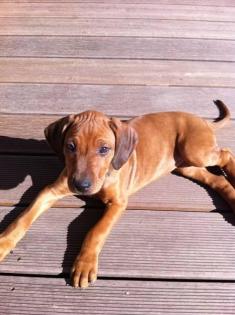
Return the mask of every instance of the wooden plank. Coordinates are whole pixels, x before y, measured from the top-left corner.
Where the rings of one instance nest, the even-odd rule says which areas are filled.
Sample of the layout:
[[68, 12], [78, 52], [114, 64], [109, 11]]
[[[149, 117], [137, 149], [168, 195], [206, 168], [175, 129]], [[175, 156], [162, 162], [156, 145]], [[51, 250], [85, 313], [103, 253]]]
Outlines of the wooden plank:
[[[158, 0], [157, 4], [172, 5], [191, 5], [212, 6], [221, 7], [225, 6], [232, 7], [235, 5], [233, 0], [207, 0], [206, 2], [203, 0]], [[127, 3], [127, 1], [125, 0], [63, 0], [63, 2], [76, 3], [111, 3], [115, 4], [116, 3]], [[52, 2], [56, 3], [61, 2], [58, 0], [0, 0], [0, 4], [1, 2], [18, 3], [45, 3]], [[128, 0], [129, 5], [130, 4], [134, 3], [135, 4], [142, 4], [142, 0]], [[148, 4], [156, 4], [156, 0], [146, 0], [145, 3]]]
[[[201, 116], [209, 118], [215, 118], [218, 114], [216, 107], [212, 102], [213, 99], [222, 99], [229, 107], [234, 118], [235, 116], [235, 88], [177, 87], [137, 86], [94, 85], [40, 84], [6, 84], [2, 83], [0, 86], [0, 113], [27, 113], [54, 114], [65, 115], [71, 113], [77, 113], [91, 108], [104, 112], [109, 115], [123, 116], [139, 115], [150, 112], [163, 111], [190, 111]], [[47, 118], [31, 116], [27, 117], [21, 116], [15, 118], [0, 117], [1, 125], [1, 129], [0, 134], [15, 136], [14, 131], [11, 133], [17, 123], [18, 119], [28, 126], [29, 123], [28, 118], [33, 120], [33, 121], [41, 132], [48, 122]], [[4, 121], [12, 127], [5, 130]], [[28, 138], [31, 134], [22, 136]]]
[[[234, 227], [235, 221], [233, 214], [222, 215], [218, 213], [202, 213], [162, 211], [149, 211], [134, 210], [125, 212], [120, 220], [115, 226], [107, 240], [101, 253], [99, 263], [99, 277], [116, 277], [133, 278], [214, 280], [235, 280], [235, 231]], [[78, 254], [82, 242], [87, 232], [98, 220], [101, 215], [101, 211], [94, 209], [81, 210], [77, 209], [58, 208], [49, 210], [35, 222], [24, 238], [13, 251], [0, 265], [0, 273], [15, 273], [49, 275], [68, 274], [75, 258]], [[1, 218], [6, 217], [1, 227], [7, 224], [14, 214], [8, 215], [10, 209], [0, 207]], [[12, 212], [19, 213], [21, 209], [17, 208]]]
[[235, 39], [235, 24], [231, 22], [217, 22], [195, 21], [160, 20], [148, 19], [92, 19], [49, 18], [28, 18], [27, 19], [21, 18], [0, 18], [0, 35], [63, 35], [72, 36], [76, 35], [87, 36], [127, 36], [150, 37], [168, 37], [172, 38], [181, 37], [185, 38], [218, 39]]
[[33, 2], [29, 3], [14, 3], [6, 2], [4, 3], [0, 3], [0, 7], [1, 17], [22, 17], [26, 18], [31, 17], [46, 17], [93, 18], [128, 18], [133, 19], [137, 18], [146, 19], [186, 20], [213, 21], [235, 21], [235, 7], [214, 7], [216, 6], [182, 5], [178, 6], [165, 4], [163, 5], [159, 4], [141, 3], [136, 4], [126, 3], [86, 3], [77, 3], [71, 2], [68, 7], [67, 3], [62, 2], [58, 2], [56, 6], [52, 3], [37, 3]]
[[[0, 155], [0, 175], [1, 179], [0, 188], [0, 205], [27, 204], [32, 201], [40, 190], [55, 179], [63, 168], [59, 162], [58, 158], [54, 156], [26, 156]], [[128, 208], [133, 209], [157, 209], [197, 211], [210, 211], [216, 208], [228, 209], [228, 207], [216, 193], [201, 187], [193, 182], [175, 175], [168, 175], [150, 184], [132, 196], [129, 200]], [[57, 205], [62, 206], [78, 207], [85, 204], [75, 197], [69, 197], [61, 200]], [[92, 204], [96, 204], [95, 200]]]
[[64, 279], [53, 279], [30, 277], [1, 276], [0, 280], [0, 289], [2, 298], [0, 302], [0, 308], [4, 314], [42, 314], [70, 314], [95, 314], [107, 314], [134, 315], [146, 313], [152, 315], [198, 314], [202, 315], [215, 314], [233, 314], [235, 305], [234, 300], [234, 291], [235, 287], [234, 283], [210, 283], [162, 282], [138, 281], [132, 282], [127, 280], [123, 281], [117, 280], [98, 280], [96, 285], [86, 290], [77, 290], [65, 285]]
[[123, 58], [134, 59], [157, 59], [180, 60], [230, 61], [235, 61], [235, 41], [215, 40], [188, 39], [176, 38], [171, 39], [167, 38], [142, 38], [134, 37], [130, 38], [124, 37], [87, 37], [75, 36], [71, 37], [57, 36], [1, 36], [0, 57], [50, 57], [103, 58], [115, 58], [119, 59]]
[[40, 58], [0, 58], [0, 69], [1, 73], [0, 82], [5, 83], [15, 82], [24, 83], [68, 83], [91, 84], [126, 84], [139, 85], [188, 86], [229, 87], [235, 87], [235, 63], [217, 62], [181, 61], [172, 61], [160, 60], [156, 61], [150, 60], [131, 60], [105, 59], [70, 59], [52, 58], [48, 59]]

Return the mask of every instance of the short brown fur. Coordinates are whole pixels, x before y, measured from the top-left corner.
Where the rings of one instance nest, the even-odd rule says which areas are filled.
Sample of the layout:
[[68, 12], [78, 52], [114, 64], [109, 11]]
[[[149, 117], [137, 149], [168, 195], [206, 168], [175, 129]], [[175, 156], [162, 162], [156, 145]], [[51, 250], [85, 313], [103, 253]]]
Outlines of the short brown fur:
[[[74, 287], [86, 287], [97, 279], [98, 257], [106, 238], [113, 226], [127, 206], [129, 196], [150, 182], [174, 170], [178, 173], [208, 185], [217, 191], [235, 211], [235, 159], [232, 153], [227, 149], [220, 149], [217, 144], [214, 131], [224, 125], [230, 119], [230, 114], [226, 106], [220, 101], [215, 101], [224, 117], [215, 122], [209, 122], [191, 114], [179, 112], [168, 112], [145, 115], [123, 122], [116, 118], [110, 118], [99, 112], [89, 111], [65, 117], [48, 126], [45, 131], [46, 138], [54, 150], [65, 162], [65, 167], [57, 180], [43, 189], [36, 199], [0, 236], [0, 261], [17, 245], [31, 225], [39, 216], [59, 199], [72, 194], [96, 196], [106, 204], [106, 210], [102, 218], [88, 233], [84, 241], [80, 252], [74, 263], [71, 274]], [[222, 168], [227, 176], [211, 174], [206, 167], [216, 165]]]

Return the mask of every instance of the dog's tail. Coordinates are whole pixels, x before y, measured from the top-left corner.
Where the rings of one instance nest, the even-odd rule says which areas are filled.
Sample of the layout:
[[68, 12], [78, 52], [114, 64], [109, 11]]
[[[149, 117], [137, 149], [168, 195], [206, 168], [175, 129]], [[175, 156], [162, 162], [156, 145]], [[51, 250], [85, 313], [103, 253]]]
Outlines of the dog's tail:
[[215, 119], [215, 120], [212, 124], [215, 129], [218, 129], [224, 127], [229, 121], [231, 117], [231, 116], [230, 112], [228, 108], [223, 102], [219, 100], [215, 100], [214, 102], [217, 107], [219, 110], [220, 114], [219, 118]]

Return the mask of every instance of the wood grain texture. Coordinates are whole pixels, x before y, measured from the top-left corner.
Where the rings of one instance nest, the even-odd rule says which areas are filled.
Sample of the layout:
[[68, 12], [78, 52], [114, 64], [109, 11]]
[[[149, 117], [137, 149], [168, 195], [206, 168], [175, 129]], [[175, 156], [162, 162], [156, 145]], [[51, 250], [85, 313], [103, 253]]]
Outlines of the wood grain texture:
[[91, 18], [128, 18], [132, 19], [136, 18], [155, 19], [189, 20], [208, 21], [235, 21], [235, 7], [222, 7], [191, 5], [181, 5], [179, 6], [155, 3], [116, 3], [113, 2], [109, 3], [77, 3], [71, 2], [69, 6], [65, 3], [57, 2], [56, 6], [52, 3], [13, 3], [8, 2], [4, 3], [0, 3], [0, 11], [2, 17], [22, 17], [26, 18], [31, 17], [48, 17]]
[[[229, 280], [235, 280], [235, 219], [233, 214], [222, 215], [218, 213], [190, 213], [166, 211], [148, 211], [134, 210], [125, 212], [113, 229], [105, 244], [100, 256], [99, 277], [116, 277], [163, 279]], [[24, 238], [13, 251], [0, 265], [0, 273], [18, 273], [48, 275], [68, 274], [81, 245], [83, 239], [88, 231], [95, 223], [101, 215], [100, 210], [93, 209], [87, 210], [54, 208], [42, 215], [33, 225]], [[0, 207], [1, 218], [7, 215], [11, 209]], [[4, 221], [5, 226], [9, 221], [9, 215]], [[18, 214], [21, 209], [17, 208]]]
[[0, 57], [64, 57], [89, 58], [146, 59], [161, 59], [176, 60], [235, 61], [235, 41], [217, 40], [212, 40], [169, 38], [119, 37], [91, 37], [71, 36], [67, 37], [61, 36], [1, 36]]
[[70, 36], [74, 35], [91, 36], [127, 36], [150, 37], [168, 37], [172, 38], [181, 37], [185, 38], [224, 39], [235, 39], [235, 24], [232, 22], [217, 22], [195, 21], [160, 20], [148, 19], [94, 19], [85, 18], [87, 19], [53, 18], [13, 18], [0, 18], [0, 35], [65, 35]]
[[[55, 114], [64, 115], [72, 113], [77, 113], [91, 108], [104, 112], [109, 115], [124, 116], [140, 115], [146, 113], [160, 111], [190, 111], [203, 117], [212, 118], [217, 117], [218, 112], [215, 106], [212, 102], [213, 99], [222, 99], [229, 107], [234, 118], [235, 116], [235, 88], [226, 88], [184, 87], [134, 86], [97, 85], [55, 84], [8, 84], [0, 83], [0, 113], [26, 113]], [[18, 119], [24, 121], [29, 126], [28, 118], [33, 120], [41, 131], [47, 123], [47, 118], [44, 124], [43, 119], [41, 127], [36, 121], [44, 118], [42, 117], [25, 117], [21, 115]], [[4, 124], [6, 117], [0, 117], [1, 124]], [[14, 129], [13, 119], [10, 127], [8, 131], [12, 128]], [[5, 134], [6, 130], [1, 130], [1, 134]]]
[[235, 87], [235, 63], [218, 62], [180, 61], [168, 61], [160, 60], [156, 61], [148, 60], [143, 60], [85, 59], [67, 59], [53, 58], [49, 59], [39, 58], [0, 58], [0, 69], [1, 73], [0, 82], [5, 83], [15, 82], [24, 83], [30, 82], [39, 83], [68, 83], [91, 84], [129, 84], [136, 85], [189, 86], [230, 87]]
[[[65, 285], [65, 279], [53, 279], [1, 276], [0, 281], [0, 289], [2, 298], [0, 302], [0, 308], [4, 314], [23, 314], [28, 315], [29, 313], [33, 315], [42, 313], [47, 315], [52, 314], [64, 315], [65, 314], [83, 314], [88, 315], [93, 314], [124, 315], [128, 314], [133, 315], [142, 314], [159, 315], [164, 314], [169, 315], [182, 314], [189, 315], [194, 314], [207, 315], [212, 314], [217, 315], [221, 314], [225, 315], [233, 313], [235, 305], [234, 300], [234, 293], [235, 285], [232, 283], [208, 283], [162, 282], [138, 281], [98, 280], [96, 285], [86, 290], [77, 290]], [[28, 297], [27, 301], [24, 296]]]
[[[0, 188], [0, 205], [27, 204], [33, 200], [41, 189], [56, 179], [62, 169], [62, 165], [59, 162], [58, 158], [54, 156], [28, 156], [0, 155], [0, 175], [1, 179]], [[148, 185], [135, 194], [130, 197], [128, 205], [129, 209], [140, 209], [167, 210], [205, 211], [211, 211], [216, 208], [226, 210], [229, 208], [216, 193], [210, 190], [207, 190], [188, 180], [175, 175], [168, 175]], [[70, 197], [62, 199], [57, 205], [62, 206], [78, 207], [85, 204], [75, 197]], [[96, 200], [91, 204], [96, 205]], [[12, 143], [19, 140], [15, 139]]]
[[[206, 6], [214, 6], [219, 7], [224, 6], [231, 7], [235, 6], [234, 1], [232, 0], [207, 0], [205, 4], [205, 0], [158, 0], [157, 2], [158, 4], [171, 5], [188, 5], [193, 6], [197, 5]], [[125, 4], [128, 2], [125, 0], [72, 0], [63, 0], [63, 2], [68, 3], [66, 2], [73, 3], [107, 3], [105, 4], [114, 3], [112, 4], [118, 3]], [[61, 2], [58, 0], [0, 0], [0, 4], [1, 2], [18, 3], [49, 3], [53, 2], [56, 3]], [[129, 5], [130, 4], [141, 4], [144, 2], [140, 0], [128, 0]], [[156, 0], [147, 0], [143, 3], [152, 4], [156, 4]]]

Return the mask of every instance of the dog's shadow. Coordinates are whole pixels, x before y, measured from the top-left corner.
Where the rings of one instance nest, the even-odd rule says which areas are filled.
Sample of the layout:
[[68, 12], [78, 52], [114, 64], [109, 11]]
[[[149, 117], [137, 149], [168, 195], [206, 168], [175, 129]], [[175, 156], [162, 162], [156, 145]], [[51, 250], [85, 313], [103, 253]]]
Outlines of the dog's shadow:
[[96, 223], [100, 219], [104, 212], [104, 207], [92, 208], [89, 207], [89, 201], [85, 208], [83, 212], [69, 224], [68, 228], [67, 239], [67, 248], [66, 248], [62, 265], [62, 273], [65, 277], [66, 283], [70, 285], [70, 277], [69, 277], [74, 261], [80, 251], [83, 241], [87, 233]]
[[[7, 190], [11, 195], [11, 190], [24, 182], [27, 176], [31, 176], [32, 185], [22, 195], [19, 201], [15, 204], [15, 208], [10, 213], [5, 216], [0, 224], [0, 232], [2, 232], [9, 223], [13, 221], [36, 196], [41, 189], [56, 179], [63, 168], [63, 164], [55, 156], [49, 148], [45, 140], [23, 139], [10, 137], [0, 136], [0, 147], [2, 148], [0, 158], [0, 190], [5, 190], [4, 195], [7, 195]], [[99, 219], [102, 215], [105, 207], [97, 201], [93, 201], [89, 199], [85, 199], [86, 205], [84, 209], [78, 217], [69, 224], [67, 235], [67, 246], [62, 264], [62, 274], [67, 278], [75, 258], [79, 252], [83, 240], [87, 232]], [[222, 211], [224, 204], [216, 193], [209, 188], [200, 184], [205, 189], [212, 199], [216, 210], [221, 213], [226, 221], [235, 226], [235, 217], [228, 212]]]
[[[2, 220], [0, 227], [0, 231], [2, 231], [8, 223], [14, 219], [23, 210], [19, 206], [26, 207], [37, 195], [40, 190], [48, 184], [53, 182], [60, 172], [63, 166], [53, 155], [48, 149], [46, 141], [42, 140], [42, 141], [31, 139], [28, 140], [10, 137], [0, 136], [0, 145], [1, 149], [0, 162], [0, 190], [4, 190], [4, 194], [0, 194], [7, 200], [6, 196], [9, 189], [9, 200], [13, 199], [13, 203], [15, 198], [14, 193], [18, 192], [14, 188], [23, 183], [29, 175], [32, 185], [25, 190], [17, 203], [13, 204], [17, 206]], [[36, 152], [43, 152], [41, 156], [34, 153]]]
[[[198, 185], [207, 191], [208, 194], [212, 200], [213, 204], [216, 208], [210, 211], [211, 212], [215, 212], [219, 213], [223, 216], [224, 220], [231, 224], [231, 225], [235, 226], [235, 216], [229, 206], [222, 197], [219, 196], [213, 189], [202, 183], [196, 180], [187, 178], [188, 181], [189, 180]], [[216, 167], [208, 167], [207, 170], [211, 173], [215, 174], [216, 175], [223, 175], [223, 173], [219, 167], [215, 166]], [[185, 178], [187, 177], [185, 177], [173, 171], [172, 173], [177, 176]]]

